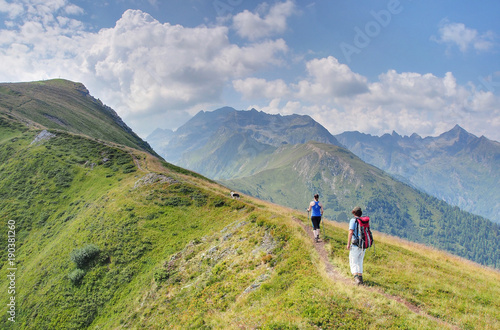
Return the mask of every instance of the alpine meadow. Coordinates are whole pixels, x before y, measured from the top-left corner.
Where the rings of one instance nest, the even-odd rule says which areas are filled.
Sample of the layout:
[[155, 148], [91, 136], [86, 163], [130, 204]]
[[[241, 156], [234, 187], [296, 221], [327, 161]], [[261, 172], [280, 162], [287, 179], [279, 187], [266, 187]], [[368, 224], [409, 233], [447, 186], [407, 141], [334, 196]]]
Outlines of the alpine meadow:
[[[294, 117], [296, 130], [302, 128], [302, 135], [289, 132], [285, 141], [268, 139], [261, 131], [252, 137], [241, 132], [237, 140], [229, 130], [215, 130], [189, 156], [198, 163], [209, 163], [213, 179], [171, 163], [158, 156], [161, 152], [138, 137], [113, 110], [94, 98], [82, 84], [60, 79], [27, 83], [0, 83], [0, 202], [2, 275], [0, 279], [2, 312], [0, 320], [1, 329], [401, 329], [500, 329], [499, 227], [487, 219], [467, 213], [414, 189], [361, 160], [329, 137], [318, 142], [309, 141], [308, 134], [327, 134], [307, 118]], [[354, 285], [350, 271], [347, 244], [347, 215], [357, 201], [365, 204], [374, 222], [374, 246], [366, 251], [364, 285]], [[312, 191], [334, 186], [329, 207], [323, 226], [324, 240], [314, 244], [306, 209]], [[233, 146], [233, 169], [224, 169], [211, 152], [222, 145]], [[289, 205], [282, 196], [299, 188], [304, 192]], [[241, 193], [241, 199], [232, 199], [229, 192], [236, 187], [263, 199]], [[246, 158], [240, 143], [244, 143], [261, 152]], [[395, 233], [389, 230], [389, 221], [394, 221]], [[282, 179], [286, 186], [278, 186], [275, 179]], [[308, 165], [314, 158], [317, 168]], [[223, 132], [221, 140], [212, 140]], [[301, 171], [300, 164], [311, 170]]]

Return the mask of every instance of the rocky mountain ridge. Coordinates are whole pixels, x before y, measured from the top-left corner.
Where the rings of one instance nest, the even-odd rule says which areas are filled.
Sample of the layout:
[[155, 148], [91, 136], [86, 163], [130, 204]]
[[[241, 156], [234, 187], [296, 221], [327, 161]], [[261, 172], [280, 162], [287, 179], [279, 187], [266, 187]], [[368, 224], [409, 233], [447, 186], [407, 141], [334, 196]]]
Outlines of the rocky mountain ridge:
[[398, 178], [430, 194], [470, 212], [484, 216], [495, 222], [500, 222], [500, 159], [500, 143], [490, 140], [483, 136], [478, 138], [457, 125], [453, 129], [436, 137], [429, 137], [423, 138], [415, 134], [409, 137], [403, 137], [396, 133], [383, 135], [379, 137], [357, 132], [346, 132], [335, 136], [339, 141], [355, 154], [365, 161], [378, 167]]
[[114, 110], [89, 94], [89, 90], [82, 84], [62, 79], [53, 79], [36, 82], [6, 83], [0, 83], [0, 112], [32, 125], [37, 125], [41, 128], [56, 129], [83, 135], [140, 149], [155, 154], [150, 145], [139, 137], [133, 131], [118, 115]]
[[201, 111], [173, 133], [166, 131], [156, 131], [147, 138], [155, 150], [167, 160], [178, 165], [201, 173], [214, 179], [225, 179], [248, 174], [247, 164], [263, 155], [271, 153], [284, 144], [298, 144], [313, 140], [334, 145], [339, 145], [338, 141], [323, 127], [308, 116], [296, 115], [283, 116], [279, 115], [270, 115], [253, 109], [248, 111], [238, 111], [229, 107], [224, 107], [211, 112]]

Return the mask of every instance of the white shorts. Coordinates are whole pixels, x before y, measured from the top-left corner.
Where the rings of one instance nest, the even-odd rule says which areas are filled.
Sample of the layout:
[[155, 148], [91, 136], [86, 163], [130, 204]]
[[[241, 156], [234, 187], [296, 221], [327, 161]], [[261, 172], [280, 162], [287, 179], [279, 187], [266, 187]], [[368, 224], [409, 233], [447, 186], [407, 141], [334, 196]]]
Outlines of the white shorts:
[[353, 275], [356, 274], [362, 274], [363, 272], [363, 261], [365, 253], [365, 250], [353, 245], [350, 247], [349, 258], [351, 272]]

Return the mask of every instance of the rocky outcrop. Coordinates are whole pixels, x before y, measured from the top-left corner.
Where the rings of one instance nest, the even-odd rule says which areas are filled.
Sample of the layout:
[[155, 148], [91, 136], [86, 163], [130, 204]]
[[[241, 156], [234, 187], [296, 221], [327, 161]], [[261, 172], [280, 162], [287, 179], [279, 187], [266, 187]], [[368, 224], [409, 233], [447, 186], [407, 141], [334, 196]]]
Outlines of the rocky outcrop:
[[134, 189], [141, 187], [145, 185], [149, 185], [157, 183], [162, 183], [166, 182], [170, 184], [177, 183], [178, 183], [178, 181], [170, 177], [165, 176], [165, 175], [153, 173], [148, 173], [143, 177], [136, 182], [134, 186]]
[[39, 144], [52, 138], [56, 137], [56, 135], [47, 131], [48, 130], [44, 130], [40, 132], [31, 143], [31, 145], [36, 144], [34, 145]]

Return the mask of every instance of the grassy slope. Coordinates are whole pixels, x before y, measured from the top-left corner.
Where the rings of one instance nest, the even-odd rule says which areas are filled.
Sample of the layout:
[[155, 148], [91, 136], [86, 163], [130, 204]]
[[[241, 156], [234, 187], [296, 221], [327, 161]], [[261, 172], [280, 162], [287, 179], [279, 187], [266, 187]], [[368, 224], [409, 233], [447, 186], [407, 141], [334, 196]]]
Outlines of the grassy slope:
[[60, 79], [26, 83], [0, 83], [0, 113], [11, 114], [25, 121], [39, 124], [47, 128], [64, 130], [74, 133], [83, 134], [98, 139], [117, 143], [144, 150], [154, 154], [153, 150], [123, 123], [113, 110], [103, 105], [101, 101], [90, 96], [88, 91], [82, 84]]
[[[250, 198], [239, 201], [227, 199], [228, 190], [186, 171], [176, 172], [175, 168], [139, 151], [112, 147], [80, 137], [56, 132], [57, 137], [38, 145], [29, 145], [37, 133], [3, 117], [0, 121], [0, 218], [4, 224], [10, 219], [15, 220], [17, 229], [16, 278], [17, 323], [14, 327], [2, 312], [0, 328], [47, 329], [58, 328], [131, 329], [260, 327], [265, 329], [290, 328], [442, 328], [443, 324], [411, 312], [402, 304], [370, 289], [374, 287], [412, 302], [428, 313], [443, 320], [446, 326], [454, 325], [464, 328], [500, 328], [499, 302], [499, 273], [443, 253], [377, 234], [376, 254], [368, 253], [365, 266], [368, 288], [346, 285], [329, 278], [310, 240], [292, 216], [307, 222], [305, 214]], [[347, 235], [345, 226], [328, 223], [330, 261], [348, 278], [347, 251], [343, 249]], [[69, 255], [89, 244], [95, 244], [101, 252], [85, 266], [82, 282], [73, 282], [68, 278], [76, 268]], [[147, 184], [134, 188], [136, 182], [152, 171], [171, 178], [170, 182]], [[1, 276], [0, 287], [7, 288], [7, 276]], [[8, 296], [1, 294], [0, 305], [6, 306]], [[6, 260], [6, 249], [1, 249], [1, 259]], [[6, 237], [5, 224], [2, 228], [2, 237]], [[2, 266], [2, 274], [6, 273], [7, 264]]]

